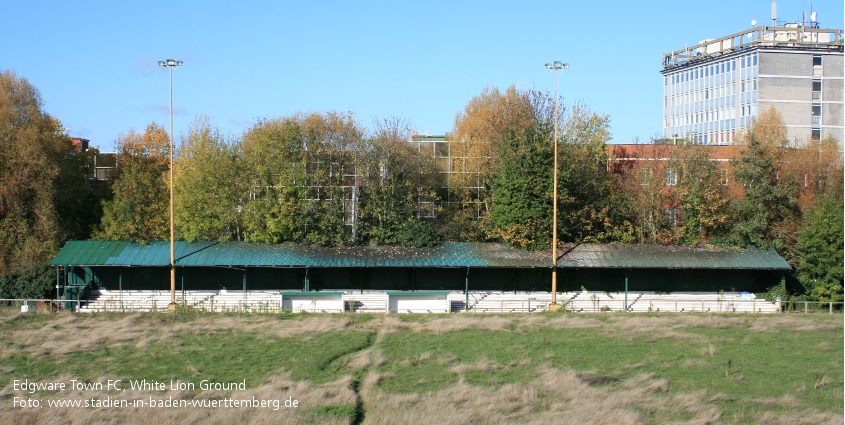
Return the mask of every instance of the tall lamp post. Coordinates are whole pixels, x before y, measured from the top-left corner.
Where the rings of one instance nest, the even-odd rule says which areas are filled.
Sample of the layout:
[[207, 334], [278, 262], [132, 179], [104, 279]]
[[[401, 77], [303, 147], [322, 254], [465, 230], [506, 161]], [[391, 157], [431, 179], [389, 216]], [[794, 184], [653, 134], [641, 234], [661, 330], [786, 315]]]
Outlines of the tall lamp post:
[[559, 106], [558, 89], [558, 77], [561, 70], [569, 68], [569, 64], [558, 61], [544, 64], [546, 68], [555, 72], [555, 80], [556, 84], [555, 93], [554, 142], [553, 201], [553, 230], [552, 253], [553, 266], [552, 271], [552, 301], [549, 307], [549, 311], [557, 311], [561, 306], [556, 302], [557, 282], [557, 262], [558, 258], [557, 253], [558, 240], [557, 233], [558, 216], [557, 212], [558, 202], [558, 122], [559, 114], [558, 110]]
[[167, 67], [170, 72], [170, 168], [170, 198], [169, 202], [170, 220], [170, 278], [171, 302], [168, 306], [168, 310], [175, 310], [176, 306], [175, 287], [175, 257], [174, 234], [174, 199], [173, 194], [174, 190], [173, 175], [174, 153], [173, 122], [173, 70], [175, 67], [182, 66], [183, 62], [170, 59], [163, 61], [158, 61], [159, 66]]

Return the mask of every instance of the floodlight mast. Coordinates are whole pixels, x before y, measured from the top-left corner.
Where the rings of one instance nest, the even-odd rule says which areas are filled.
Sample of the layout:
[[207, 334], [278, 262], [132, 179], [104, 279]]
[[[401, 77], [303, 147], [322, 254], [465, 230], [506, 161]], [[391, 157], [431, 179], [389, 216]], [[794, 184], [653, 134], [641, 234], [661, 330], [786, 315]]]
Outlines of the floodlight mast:
[[559, 97], [559, 89], [558, 80], [559, 72], [569, 68], [569, 64], [558, 61], [544, 64], [546, 68], [555, 72], [555, 82], [554, 137], [553, 135], [554, 155], [553, 188], [553, 230], [552, 253], [552, 301], [549, 307], [549, 311], [557, 311], [561, 306], [556, 302], [557, 284], [557, 271], [558, 221], [558, 141]]
[[176, 306], [175, 289], [175, 254], [174, 231], [174, 185], [173, 176], [174, 154], [173, 119], [173, 69], [183, 65], [183, 62], [172, 59], [168, 59], [164, 61], [158, 61], [159, 66], [167, 67], [170, 72], [170, 145], [169, 149], [170, 161], [170, 169], [169, 173], [170, 177], [170, 198], [169, 202], [170, 222], [170, 278], [171, 300], [167, 310], [175, 310]]

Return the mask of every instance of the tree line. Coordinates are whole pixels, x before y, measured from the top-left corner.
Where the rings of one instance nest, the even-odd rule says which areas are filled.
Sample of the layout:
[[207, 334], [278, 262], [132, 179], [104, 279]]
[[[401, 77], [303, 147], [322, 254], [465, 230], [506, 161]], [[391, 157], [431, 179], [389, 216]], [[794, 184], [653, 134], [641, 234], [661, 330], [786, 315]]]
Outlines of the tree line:
[[[789, 144], [782, 121], [775, 111], [766, 112], [744, 136], [726, 172], [711, 156], [711, 148], [680, 140], [669, 146], [655, 146], [665, 161], [619, 161], [609, 148], [611, 117], [594, 112], [582, 102], [568, 105], [542, 91], [488, 88], [472, 98], [457, 116], [447, 142], [435, 146], [416, 138], [412, 124], [401, 118], [382, 119], [367, 129], [352, 113], [301, 113], [258, 120], [240, 136], [223, 134], [209, 117], [197, 117], [179, 139], [174, 169], [175, 233], [179, 240], [291, 242], [331, 245], [380, 244], [431, 246], [447, 241], [499, 241], [524, 249], [549, 249], [552, 237], [553, 126], [559, 125], [558, 227], [560, 242], [701, 244], [742, 247], [749, 244], [775, 249], [795, 267], [794, 282], [772, 290], [826, 300], [842, 299], [842, 154], [834, 140], [815, 141], [799, 148]], [[120, 135], [116, 141], [118, 165], [110, 185], [91, 185], [85, 177], [95, 152], [75, 152], [59, 121], [43, 112], [39, 91], [10, 71], [0, 73], [0, 271], [0, 296], [32, 296], [49, 291], [51, 278], [45, 265], [66, 240], [86, 238], [141, 241], [169, 239], [169, 135], [156, 123]], [[553, 112], [556, 101], [563, 112], [556, 124]]]

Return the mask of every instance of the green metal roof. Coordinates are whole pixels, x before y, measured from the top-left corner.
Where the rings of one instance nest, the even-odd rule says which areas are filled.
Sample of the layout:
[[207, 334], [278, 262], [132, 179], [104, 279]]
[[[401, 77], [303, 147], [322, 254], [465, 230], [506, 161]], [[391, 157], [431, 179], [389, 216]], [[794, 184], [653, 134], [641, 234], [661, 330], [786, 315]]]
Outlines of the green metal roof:
[[[279, 245], [243, 242], [227, 242], [223, 243], [205, 242], [188, 243], [178, 240], [175, 244], [176, 266], [282, 267], [550, 267], [550, 258], [546, 255], [521, 251], [505, 246], [489, 247], [485, 244], [459, 243], [454, 242], [431, 248], [413, 248], [386, 246], [324, 247], [288, 243]], [[145, 244], [122, 242], [124, 249], [112, 251], [109, 256], [79, 256], [78, 253], [98, 249], [114, 242], [100, 241], [73, 241], [68, 243], [50, 265], [125, 266], [169, 266], [169, 241], [156, 241]]]
[[577, 245], [569, 245], [559, 250], [561, 256], [558, 261], [558, 268], [629, 268], [686, 269], [746, 269], [769, 270], [790, 270], [791, 266], [772, 249], [764, 252], [754, 247], [750, 247], [743, 251], [732, 251], [709, 246], [684, 246], [641, 244], [581, 244]]
[[[552, 266], [550, 250], [533, 252], [518, 250], [502, 244], [453, 242], [430, 248], [412, 248], [385, 246], [321, 247], [288, 243], [282, 244], [265, 244], [245, 242], [193, 242], [176, 241], [175, 246], [176, 265], [183, 267], [382, 267], [481, 267], [548, 268]], [[710, 247], [647, 245], [624, 245], [577, 244], [559, 248], [558, 268], [632, 268], [789, 270], [791, 266], [773, 250], [765, 252], [752, 248], [737, 252]], [[156, 241], [143, 244], [120, 241], [69, 241], [50, 264], [56, 266], [118, 266], [167, 267], [169, 263], [169, 241]]]
[[[130, 242], [124, 241], [69, 241], [51, 262], [50, 265], [102, 265], [110, 258], [119, 255]], [[169, 255], [167, 263], [169, 265]]]

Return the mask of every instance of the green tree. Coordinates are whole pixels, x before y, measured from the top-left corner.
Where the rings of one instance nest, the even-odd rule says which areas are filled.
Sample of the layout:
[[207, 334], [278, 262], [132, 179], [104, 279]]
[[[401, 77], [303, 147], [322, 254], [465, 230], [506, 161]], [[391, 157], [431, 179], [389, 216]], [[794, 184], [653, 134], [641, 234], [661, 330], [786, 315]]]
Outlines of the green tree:
[[753, 244], [764, 249], [773, 246], [782, 254], [793, 243], [784, 230], [801, 218], [796, 198], [797, 184], [794, 179], [780, 179], [778, 166], [787, 142], [781, 117], [773, 110], [764, 115], [746, 135], [745, 144], [739, 156], [731, 160], [734, 177], [744, 190], [744, 195], [732, 204], [733, 227], [732, 232], [735, 244], [741, 246]]
[[800, 255], [800, 261], [797, 267], [797, 277], [804, 287], [806, 292], [819, 301], [829, 301], [838, 302], [843, 300], [843, 246], [845, 246], [843, 223], [845, 218], [841, 197], [838, 201], [828, 198], [823, 198], [807, 213], [806, 224], [800, 231], [798, 239], [798, 251]]
[[146, 127], [142, 134], [133, 130], [120, 136], [117, 141], [119, 166], [113, 185], [113, 198], [104, 203], [101, 227], [93, 236], [98, 239], [117, 240], [131, 240], [141, 242], [169, 239], [169, 187], [168, 183], [169, 157], [169, 140], [166, 131], [159, 125], [152, 123]]
[[352, 191], [348, 186], [358, 173], [356, 160], [363, 147], [363, 140], [366, 130], [360, 126], [353, 114], [332, 112], [321, 114], [310, 114], [304, 121], [306, 156], [306, 172], [308, 180], [308, 213], [306, 217], [307, 232], [306, 237], [308, 241], [326, 245], [346, 244], [355, 242], [358, 234], [354, 226], [356, 219], [351, 205], [354, 201]]
[[344, 189], [344, 180], [355, 175], [355, 158], [360, 149], [364, 130], [357, 124], [353, 114], [331, 113], [301, 114], [258, 122], [247, 132], [242, 143], [246, 172], [253, 178], [251, 199], [246, 207], [247, 240], [277, 243], [283, 241], [306, 241], [324, 244], [348, 243], [354, 240], [353, 230], [346, 223], [349, 213], [346, 208], [348, 191]]
[[434, 166], [431, 157], [425, 157], [409, 142], [412, 129], [409, 123], [397, 118], [392, 118], [376, 124], [375, 132], [366, 141], [366, 147], [361, 153], [359, 161], [366, 183], [360, 190], [362, 211], [363, 236], [368, 242], [376, 244], [398, 244], [408, 246], [432, 246], [440, 243], [442, 238], [431, 222], [423, 221], [420, 211], [420, 199], [435, 205], [439, 199], [432, 189], [435, 177]]
[[601, 241], [613, 234], [614, 223], [616, 219], [611, 199], [612, 178], [607, 165], [608, 158], [606, 144], [611, 138], [609, 116], [597, 114], [584, 105], [577, 102], [563, 117], [559, 150], [559, 237], [565, 241]]
[[201, 240], [217, 241], [242, 240], [242, 207], [248, 195], [243, 187], [244, 171], [236, 145], [230, 145], [219, 131], [207, 117], [199, 117], [190, 127], [187, 137], [183, 140], [174, 171], [174, 203], [177, 238], [190, 241]]
[[305, 212], [304, 199], [307, 193], [301, 183], [305, 180], [305, 160], [301, 154], [302, 148], [301, 126], [294, 117], [269, 120], [261, 120], [246, 132], [241, 143], [245, 171], [247, 178], [251, 178], [249, 201], [245, 207], [245, 240], [269, 243], [276, 243], [284, 241], [300, 241], [304, 239], [305, 230], [302, 224]]
[[550, 246], [552, 234], [552, 213], [553, 207], [552, 186], [553, 150], [548, 136], [550, 132], [547, 125], [538, 124], [517, 134], [512, 133], [501, 145], [501, 167], [493, 184], [493, 222], [495, 234], [509, 244], [531, 250], [545, 249]]

